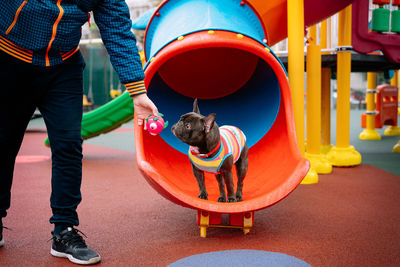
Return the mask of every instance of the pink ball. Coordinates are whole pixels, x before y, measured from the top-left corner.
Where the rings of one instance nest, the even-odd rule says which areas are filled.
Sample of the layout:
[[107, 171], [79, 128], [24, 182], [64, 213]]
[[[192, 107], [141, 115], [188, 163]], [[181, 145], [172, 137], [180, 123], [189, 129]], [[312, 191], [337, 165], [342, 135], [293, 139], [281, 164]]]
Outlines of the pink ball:
[[165, 124], [164, 120], [161, 116], [157, 116], [151, 115], [146, 121], [146, 127], [150, 134], [155, 135], [159, 134], [164, 128], [164, 124]]

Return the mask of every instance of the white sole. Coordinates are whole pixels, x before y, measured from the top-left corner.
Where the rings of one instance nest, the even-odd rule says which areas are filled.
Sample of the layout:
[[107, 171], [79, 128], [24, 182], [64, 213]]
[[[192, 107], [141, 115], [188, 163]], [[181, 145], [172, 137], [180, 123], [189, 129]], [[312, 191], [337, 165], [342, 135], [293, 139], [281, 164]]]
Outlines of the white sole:
[[4, 244], [4, 236], [0, 241], [0, 246], [1, 248]]
[[55, 250], [51, 248], [51, 255], [55, 256], [56, 257], [68, 258], [71, 262], [82, 265], [90, 265], [95, 264], [101, 261], [101, 257], [100, 256], [93, 258], [88, 261], [85, 261], [74, 258], [72, 255], [56, 251]]

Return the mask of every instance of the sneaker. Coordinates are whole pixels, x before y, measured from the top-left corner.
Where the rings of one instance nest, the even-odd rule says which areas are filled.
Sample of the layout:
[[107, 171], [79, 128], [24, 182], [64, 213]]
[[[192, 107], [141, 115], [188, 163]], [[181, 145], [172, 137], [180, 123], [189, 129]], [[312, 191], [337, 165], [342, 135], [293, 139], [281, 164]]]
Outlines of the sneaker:
[[78, 264], [87, 265], [94, 264], [100, 262], [101, 258], [97, 252], [87, 246], [81, 235], [78, 234], [81, 233], [86, 237], [82, 232], [72, 227], [68, 227], [67, 229], [63, 230], [60, 234], [56, 235], [52, 232], [53, 236], [52, 240], [53, 240], [51, 251], [52, 256], [67, 258], [72, 262]]
[[4, 246], [5, 241], [4, 243], [4, 237], [2, 235], [3, 229], [7, 229], [9, 230], [11, 229], [3, 226], [0, 226], [0, 247]]

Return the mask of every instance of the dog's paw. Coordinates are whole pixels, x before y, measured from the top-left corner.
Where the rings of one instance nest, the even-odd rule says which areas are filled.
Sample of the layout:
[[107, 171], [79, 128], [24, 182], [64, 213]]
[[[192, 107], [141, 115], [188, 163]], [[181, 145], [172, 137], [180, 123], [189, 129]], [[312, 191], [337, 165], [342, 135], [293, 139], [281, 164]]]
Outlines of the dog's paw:
[[218, 198], [218, 202], [226, 202], [226, 197], [224, 196], [222, 196]]
[[198, 198], [206, 200], [208, 200], [208, 194], [205, 192], [203, 192], [199, 194], [198, 197]]
[[228, 200], [228, 202], [236, 202], [236, 198], [233, 197], [229, 197]]
[[239, 202], [243, 200], [242, 195], [236, 195], [236, 201]]

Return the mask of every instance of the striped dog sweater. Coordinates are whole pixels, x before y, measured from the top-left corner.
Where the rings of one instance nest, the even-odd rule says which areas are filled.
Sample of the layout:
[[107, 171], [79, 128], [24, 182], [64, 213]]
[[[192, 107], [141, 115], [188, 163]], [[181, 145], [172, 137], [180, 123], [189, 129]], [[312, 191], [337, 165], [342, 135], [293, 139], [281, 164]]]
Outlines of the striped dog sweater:
[[217, 154], [211, 158], [206, 157], [203, 155], [194, 153], [190, 147], [188, 152], [190, 161], [199, 169], [207, 172], [214, 173], [219, 173], [221, 165], [228, 156], [233, 155], [234, 164], [239, 158], [246, 141], [246, 138], [244, 134], [241, 130], [234, 126], [223, 126], [219, 128], [221, 139], [221, 144], [219, 150]]

